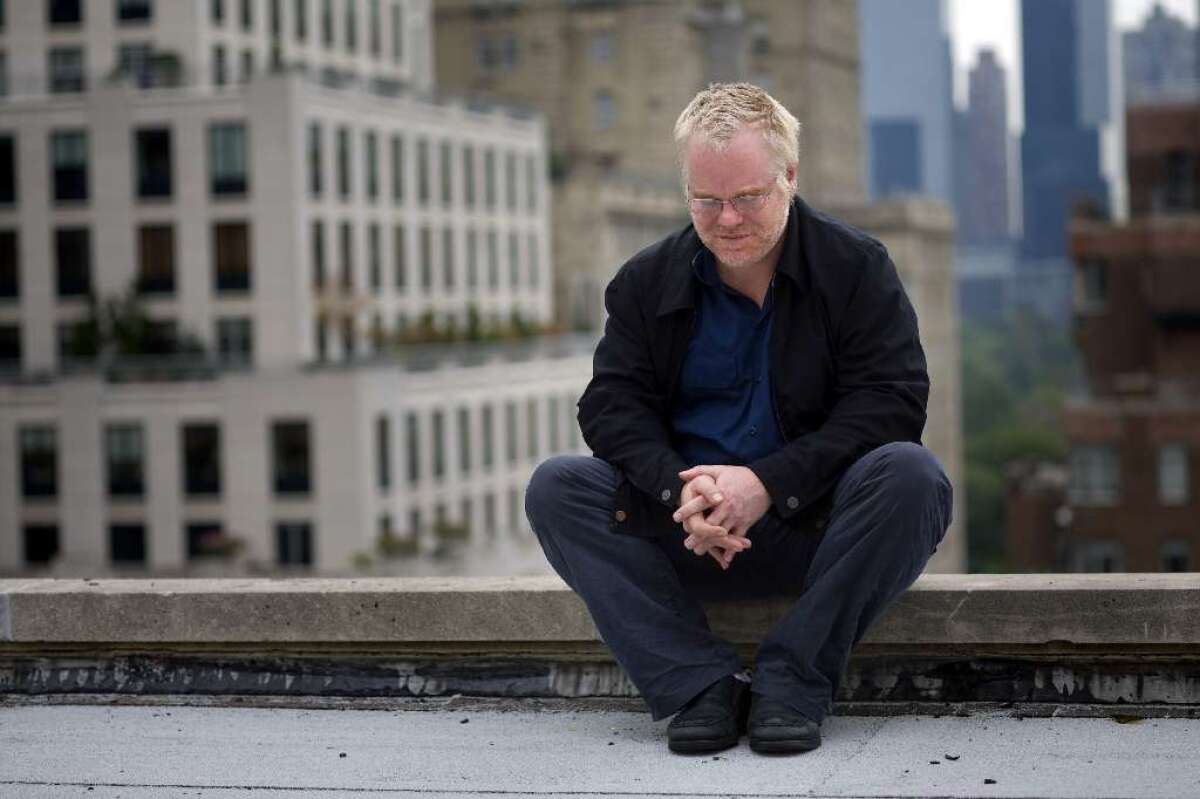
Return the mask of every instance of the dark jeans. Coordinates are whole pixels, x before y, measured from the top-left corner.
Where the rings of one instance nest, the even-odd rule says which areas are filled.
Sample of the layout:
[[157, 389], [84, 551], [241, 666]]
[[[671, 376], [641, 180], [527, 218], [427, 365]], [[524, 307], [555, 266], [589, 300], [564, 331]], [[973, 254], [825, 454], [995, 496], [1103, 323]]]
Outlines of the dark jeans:
[[832, 510], [822, 533], [791, 528], [771, 510], [748, 532], [753, 547], [735, 556], [729, 571], [723, 571], [709, 555], [697, 556], [683, 546], [682, 526], [643, 537], [615, 532], [608, 526], [619, 473], [605, 460], [584, 456], [556, 456], [538, 465], [526, 493], [526, 512], [551, 565], [585, 603], [602, 638], [648, 704], [655, 721], [671, 715], [711, 683], [742, 668], [734, 646], [710, 630], [700, 600], [750, 598], [771, 595], [797, 596], [795, 603], [764, 637], [756, 657], [751, 690], [782, 701], [819, 723], [826, 717], [851, 650], [879, 614], [918, 577], [951, 522], [952, 488], [937, 460], [923, 446], [896, 442], [871, 451], [849, 467], [836, 485]]

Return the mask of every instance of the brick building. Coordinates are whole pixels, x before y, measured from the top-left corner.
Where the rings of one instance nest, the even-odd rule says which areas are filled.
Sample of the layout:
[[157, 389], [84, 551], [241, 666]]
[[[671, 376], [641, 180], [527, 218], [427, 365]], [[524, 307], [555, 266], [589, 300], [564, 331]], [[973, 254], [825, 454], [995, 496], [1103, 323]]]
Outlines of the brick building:
[[[1009, 556], [1013, 568], [1083, 571], [1186, 571], [1194, 568], [1200, 549], [1200, 480], [1194, 465], [1200, 453], [1200, 104], [1131, 107], [1127, 121], [1131, 220], [1124, 224], [1077, 217], [1069, 230], [1075, 273], [1075, 332], [1089, 384], [1088, 394], [1067, 401], [1063, 423], [1070, 447], [1069, 478], [1057, 504], [1046, 499], [1054, 484], [1028, 471], [1013, 475], [1009, 498]], [[1042, 534], [1024, 537], [1014, 528], [1034, 524]]]

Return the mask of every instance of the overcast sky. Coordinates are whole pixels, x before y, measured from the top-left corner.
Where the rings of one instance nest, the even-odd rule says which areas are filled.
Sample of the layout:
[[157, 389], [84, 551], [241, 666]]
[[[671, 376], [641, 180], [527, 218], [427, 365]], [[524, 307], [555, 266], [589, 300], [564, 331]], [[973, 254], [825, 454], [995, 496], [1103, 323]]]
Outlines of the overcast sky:
[[[981, 47], [991, 47], [996, 50], [998, 59], [1007, 71], [1010, 114], [1010, 125], [1015, 131], [1021, 127], [1020, 54], [1017, 37], [1018, 0], [950, 0], [950, 22], [956, 71], [956, 94], [960, 102], [965, 101], [966, 72]], [[1114, 0], [1116, 23], [1123, 30], [1140, 27], [1157, 0]], [[1196, 0], [1158, 0], [1170, 13], [1182, 17], [1191, 25], [1196, 25]], [[1088, 0], [1099, 3], [1104, 0]]]

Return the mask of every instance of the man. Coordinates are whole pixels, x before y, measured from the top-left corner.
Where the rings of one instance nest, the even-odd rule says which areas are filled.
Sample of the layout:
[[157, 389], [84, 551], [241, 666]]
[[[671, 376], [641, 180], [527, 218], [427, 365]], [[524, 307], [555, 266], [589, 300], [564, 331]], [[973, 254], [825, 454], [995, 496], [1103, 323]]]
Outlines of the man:
[[[658, 720], [676, 713], [668, 728], [668, 746], [675, 752], [711, 752], [735, 745], [748, 722], [750, 748], [758, 752], [801, 752], [820, 746], [820, 729], [853, 646], [883, 609], [918, 577], [951, 522], [951, 487], [936, 459], [920, 446], [929, 384], [915, 316], [887, 252], [878, 241], [811, 209], [796, 196], [799, 124], [783, 106], [754, 85], [710, 85], [680, 115], [675, 133], [692, 225], [641, 252], [623, 266], [606, 290], [607, 324], [594, 356], [594, 376], [579, 403], [580, 428], [595, 457], [558, 456], [538, 466], [527, 489], [526, 512], [552, 566], [586, 604], [603, 638]], [[798, 597], [758, 648], [752, 682], [747, 681], [734, 646], [709, 630], [700, 600], [773, 595]]]

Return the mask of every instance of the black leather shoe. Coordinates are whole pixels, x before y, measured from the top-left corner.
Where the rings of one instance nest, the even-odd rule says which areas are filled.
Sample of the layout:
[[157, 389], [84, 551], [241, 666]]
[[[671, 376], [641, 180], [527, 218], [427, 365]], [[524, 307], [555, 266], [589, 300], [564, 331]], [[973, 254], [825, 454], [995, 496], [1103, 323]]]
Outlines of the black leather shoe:
[[750, 749], [759, 753], [795, 753], [808, 751], [819, 747], [821, 743], [820, 728], [818, 724], [780, 701], [755, 693], [752, 697], [748, 725]]
[[668, 726], [668, 745], [670, 750], [677, 753], [696, 754], [719, 751], [736, 745], [745, 726], [749, 702], [748, 684], [730, 674], [711, 685], [683, 706]]

